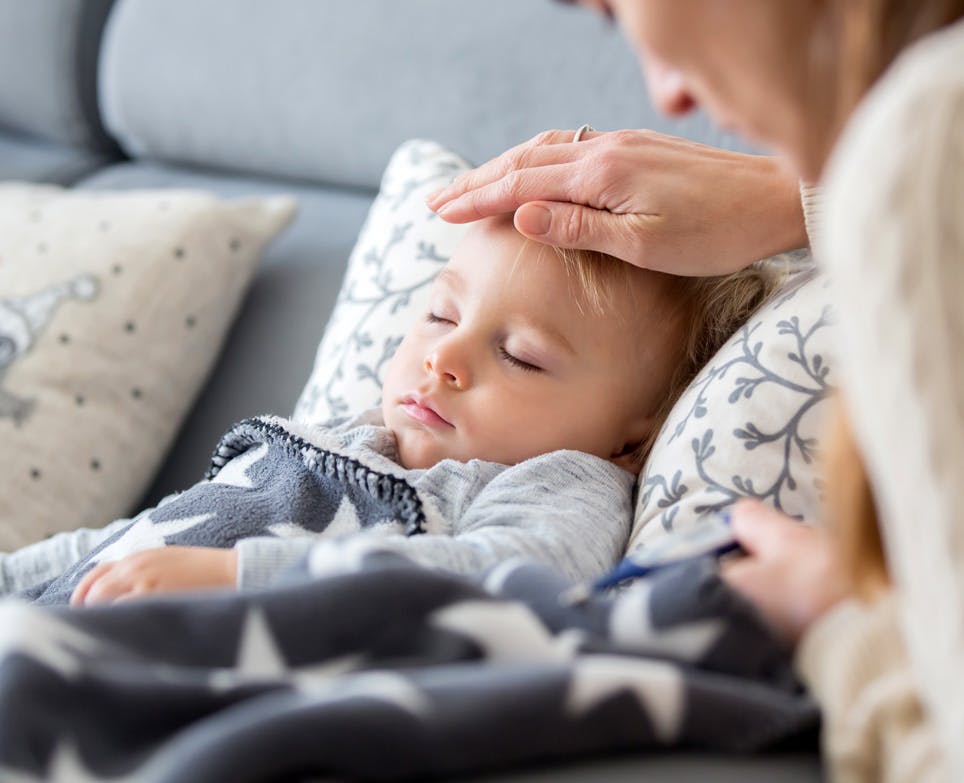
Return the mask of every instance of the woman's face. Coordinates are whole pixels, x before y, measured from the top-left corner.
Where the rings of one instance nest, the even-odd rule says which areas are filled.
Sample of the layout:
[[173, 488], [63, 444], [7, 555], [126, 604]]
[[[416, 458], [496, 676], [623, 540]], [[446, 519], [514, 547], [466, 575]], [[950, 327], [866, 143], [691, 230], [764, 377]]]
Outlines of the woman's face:
[[583, 0], [584, 4], [612, 14], [630, 38], [640, 58], [655, 105], [667, 114], [678, 115], [702, 105], [720, 125], [792, 158], [803, 175], [815, 175], [811, 140], [807, 136], [808, 118], [812, 110], [810, 98], [811, 51], [820, 3], [815, 0]]

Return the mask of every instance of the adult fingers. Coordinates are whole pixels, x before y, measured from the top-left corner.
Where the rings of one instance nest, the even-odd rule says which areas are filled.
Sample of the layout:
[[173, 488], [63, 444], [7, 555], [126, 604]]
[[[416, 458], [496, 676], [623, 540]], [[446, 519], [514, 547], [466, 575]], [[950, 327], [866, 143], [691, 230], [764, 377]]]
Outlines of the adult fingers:
[[88, 594], [91, 588], [98, 580], [112, 569], [115, 563], [102, 563], [87, 572], [75, 588], [70, 599], [70, 605], [75, 606], [83, 605]]
[[655, 235], [653, 230], [659, 217], [635, 214], [619, 214], [571, 203], [538, 201], [524, 204], [516, 211], [514, 221], [516, 229], [522, 234], [539, 242], [560, 247], [600, 251], [637, 265], [646, 265], [646, 237]]
[[766, 566], [761, 566], [761, 562], [753, 558], [735, 558], [726, 560], [720, 564], [720, 574], [725, 581], [738, 592], [754, 601], [758, 598], [759, 591], [757, 585], [761, 578], [761, 574], [765, 573]]
[[547, 131], [522, 144], [516, 146], [474, 169], [459, 176], [448, 186], [430, 195], [425, 201], [429, 207], [437, 212], [446, 204], [471, 191], [500, 180], [513, 172], [569, 161], [584, 153], [586, 140], [602, 135], [598, 132], [584, 133], [579, 148], [571, 142], [575, 131], [559, 131]]
[[497, 180], [468, 191], [439, 208], [438, 215], [449, 223], [467, 223], [489, 216], [513, 212], [524, 203], [544, 200], [570, 202], [579, 199], [574, 189], [579, 179], [575, 164], [571, 162], [547, 165], [509, 173]]
[[731, 525], [735, 536], [748, 553], [765, 556], [786, 545], [787, 541], [798, 533], [799, 524], [784, 514], [775, 510], [759, 501], [746, 499], [740, 501], [733, 506], [731, 513]]

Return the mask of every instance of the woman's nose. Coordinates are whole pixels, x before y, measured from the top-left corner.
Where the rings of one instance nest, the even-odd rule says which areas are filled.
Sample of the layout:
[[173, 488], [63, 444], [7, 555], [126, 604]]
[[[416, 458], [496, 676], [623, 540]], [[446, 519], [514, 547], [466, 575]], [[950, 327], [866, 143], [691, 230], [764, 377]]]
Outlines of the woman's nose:
[[458, 363], [453, 361], [451, 356], [438, 350], [430, 352], [425, 358], [424, 363], [425, 370], [438, 377], [441, 382], [456, 390], [463, 390], [468, 386], [468, 370]]

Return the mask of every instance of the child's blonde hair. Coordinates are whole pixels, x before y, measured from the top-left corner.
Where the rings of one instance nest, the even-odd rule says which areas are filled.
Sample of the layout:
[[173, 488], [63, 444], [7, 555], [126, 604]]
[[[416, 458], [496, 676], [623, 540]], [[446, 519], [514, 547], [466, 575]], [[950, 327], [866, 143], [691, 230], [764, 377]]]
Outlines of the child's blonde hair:
[[647, 274], [665, 290], [672, 318], [682, 332], [673, 372], [661, 397], [660, 405], [653, 415], [654, 424], [648, 436], [633, 448], [633, 461], [641, 465], [647, 456], [669, 412], [690, 383], [735, 331], [741, 327], [773, 291], [783, 275], [769, 265], [757, 263], [732, 274], [709, 277], [686, 277], [640, 269], [612, 256], [594, 251], [554, 248], [576, 285], [577, 304], [588, 307], [598, 314], [609, 314], [615, 291], [622, 289], [632, 290], [632, 276], [639, 274]]

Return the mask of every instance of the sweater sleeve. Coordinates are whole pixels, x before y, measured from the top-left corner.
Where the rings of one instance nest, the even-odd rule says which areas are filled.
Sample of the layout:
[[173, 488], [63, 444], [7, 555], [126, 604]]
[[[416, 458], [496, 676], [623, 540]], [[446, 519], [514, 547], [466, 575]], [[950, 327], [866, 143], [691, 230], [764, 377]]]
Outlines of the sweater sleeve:
[[503, 472], [481, 489], [457, 519], [449, 520], [450, 534], [388, 535], [376, 528], [338, 538], [247, 539], [238, 543], [238, 586], [244, 589], [268, 585], [283, 570], [308, 554], [313, 575], [346, 569], [362, 555], [378, 551], [396, 552], [422, 565], [463, 574], [474, 574], [510, 559], [523, 558], [548, 565], [572, 580], [586, 580], [599, 576], [613, 566], [626, 547], [632, 518], [633, 475], [608, 462], [579, 452], [561, 451], [528, 460]]
[[800, 187], [801, 201], [807, 235], [811, 247], [815, 246], [822, 215], [823, 203], [823, 197], [821, 185], [801, 182]]
[[116, 531], [131, 523], [131, 519], [120, 519], [100, 529], [82, 528], [74, 531], [64, 532], [10, 553], [0, 553], [0, 595], [8, 595], [32, 588], [64, 573], [69, 567], [88, 554]]
[[964, 361], [960, 361], [964, 338], [964, 34], [964, 23], [926, 40], [926, 49], [896, 64], [861, 105], [837, 146], [826, 177], [824, 220], [817, 241], [817, 255], [828, 267], [838, 314], [839, 373], [844, 399], [874, 490], [906, 648], [920, 696], [937, 732], [950, 780], [964, 780], [964, 526]]
[[831, 780], [837, 783], [936, 783], [945, 779], [935, 733], [923, 710], [908, 662], [898, 623], [895, 603], [891, 595], [870, 606], [848, 601], [830, 611], [808, 630], [797, 651], [797, 669], [823, 709], [823, 749]]

